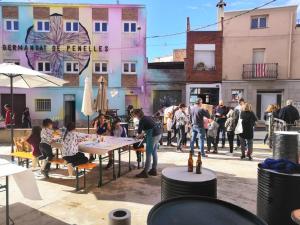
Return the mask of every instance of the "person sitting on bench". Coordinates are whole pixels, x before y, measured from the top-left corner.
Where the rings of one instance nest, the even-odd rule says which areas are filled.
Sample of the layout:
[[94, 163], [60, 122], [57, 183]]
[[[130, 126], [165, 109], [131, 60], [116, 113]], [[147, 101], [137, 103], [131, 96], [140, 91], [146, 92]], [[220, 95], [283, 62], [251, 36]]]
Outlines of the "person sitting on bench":
[[64, 160], [67, 161], [67, 165], [69, 176], [73, 176], [73, 168], [79, 165], [84, 164], [88, 162], [88, 158], [82, 153], [78, 151], [78, 148], [80, 140], [88, 137], [89, 135], [81, 133], [79, 133], [75, 131], [76, 127], [75, 128], [75, 123], [71, 122], [66, 127], [66, 132], [64, 133], [63, 140], [62, 155]]

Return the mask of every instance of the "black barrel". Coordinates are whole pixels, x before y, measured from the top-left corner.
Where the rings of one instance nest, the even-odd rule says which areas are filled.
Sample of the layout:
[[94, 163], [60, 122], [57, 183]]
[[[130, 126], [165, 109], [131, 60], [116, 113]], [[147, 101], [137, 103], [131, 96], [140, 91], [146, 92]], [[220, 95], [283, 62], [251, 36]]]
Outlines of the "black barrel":
[[204, 196], [213, 198], [217, 198], [217, 179], [215, 173], [211, 170], [202, 168], [202, 174], [188, 173], [187, 171], [187, 167], [171, 167], [165, 169], [162, 171], [161, 190], [161, 199], [164, 200], [176, 197], [193, 195], [196, 196]]
[[300, 174], [293, 174], [295, 175], [279, 173], [274, 171], [258, 168], [258, 182], [257, 205], [257, 215], [261, 218], [265, 220], [269, 225], [295, 225], [291, 218], [291, 212], [296, 209], [300, 209]]
[[149, 213], [147, 221], [147, 225], [267, 225], [266, 223], [251, 213], [237, 206], [224, 201], [219, 200], [205, 197], [191, 196], [185, 196], [187, 197], [182, 197], [170, 199], [162, 202], [154, 206]]
[[278, 131], [274, 133], [273, 140], [273, 158], [276, 159], [287, 159], [295, 163], [299, 163], [299, 154], [300, 148], [299, 139], [299, 133], [294, 131]]

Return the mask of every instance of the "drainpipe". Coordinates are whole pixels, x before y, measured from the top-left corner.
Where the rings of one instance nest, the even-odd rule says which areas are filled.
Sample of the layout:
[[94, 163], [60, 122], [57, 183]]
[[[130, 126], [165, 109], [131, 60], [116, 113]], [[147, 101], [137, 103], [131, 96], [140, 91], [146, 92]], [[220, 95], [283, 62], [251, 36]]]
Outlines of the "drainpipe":
[[289, 44], [288, 59], [288, 66], [287, 75], [289, 80], [291, 77], [291, 65], [292, 67], [291, 63], [292, 64], [291, 60], [292, 56], [292, 40], [293, 24], [293, 13], [291, 13], [290, 18], [290, 25], [289, 40]]

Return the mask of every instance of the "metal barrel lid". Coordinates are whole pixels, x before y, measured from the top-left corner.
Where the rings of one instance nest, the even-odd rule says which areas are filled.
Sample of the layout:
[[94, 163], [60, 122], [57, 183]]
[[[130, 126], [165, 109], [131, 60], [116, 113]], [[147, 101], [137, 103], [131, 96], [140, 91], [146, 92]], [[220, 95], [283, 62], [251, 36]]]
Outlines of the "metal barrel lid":
[[230, 203], [216, 199], [196, 196], [187, 196], [172, 199], [164, 201], [154, 206], [151, 210], [148, 216], [147, 223], [149, 225], [218, 225], [231, 225], [235, 224], [246, 225], [267, 225], [266, 223], [257, 217], [253, 214], [244, 209]]

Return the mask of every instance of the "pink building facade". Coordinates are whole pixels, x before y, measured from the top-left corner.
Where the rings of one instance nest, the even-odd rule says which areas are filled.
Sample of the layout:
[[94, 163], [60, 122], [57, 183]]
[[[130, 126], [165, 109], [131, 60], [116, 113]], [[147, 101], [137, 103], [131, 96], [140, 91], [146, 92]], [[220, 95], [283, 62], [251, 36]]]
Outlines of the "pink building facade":
[[[124, 116], [126, 107], [130, 104], [137, 108], [147, 104], [143, 96], [145, 91], [144, 84], [147, 64], [146, 59], [146, 8], [142, 5], [125, 5], [117, 4], [113, 5], [56, 3], [36, 3], [24, 0], [24, 2], [5, 1], [0, 3], [0, 16], [2, 20], [0, 28], [0, 41], [1, 47], [0, 62], [11, 62], [62, 78], [70, 82], [61, 88], [16, 89], [15, 93], [17, 118], [25, 105], [29, 107], [33, 121], [37, 122], [47, 117], [61, 121], [76, 121], [78, 126], [83, 124], [86, 119], [81, 112], [84, 78], [89, 77], [92, 84], [95, 99], [99, 84], [98, 80], [102, 75], [106, 80], [109, 109], [119, 109], [118, 114]], [[8, 102], [9, 90], [5, 88], [0, 88], [0, 99], [1, 107]]]

